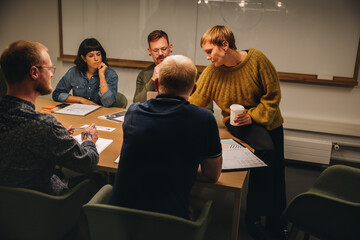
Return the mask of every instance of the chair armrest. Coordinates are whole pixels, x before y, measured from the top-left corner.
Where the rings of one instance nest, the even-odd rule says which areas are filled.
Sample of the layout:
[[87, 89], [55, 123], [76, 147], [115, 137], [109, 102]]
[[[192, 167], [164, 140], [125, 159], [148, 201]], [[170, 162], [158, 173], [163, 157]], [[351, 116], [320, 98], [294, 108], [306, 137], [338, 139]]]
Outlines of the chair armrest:
[[104, 186], [103, 186], [95, 195], [89, 202], [88, 204], [108, 204], [113, 188], [113, 186], [109, 184], [108, 184]]
[[205, 221], [209, 221], [211, 216], [211, 210], [210, 212], [212, 205], [212, 200], [209, 200], [204, 203], [204, 204], [201, 212], [197, 220], [195, 220], [195, 225], [196, 225], [200, 226], [204, 224]]

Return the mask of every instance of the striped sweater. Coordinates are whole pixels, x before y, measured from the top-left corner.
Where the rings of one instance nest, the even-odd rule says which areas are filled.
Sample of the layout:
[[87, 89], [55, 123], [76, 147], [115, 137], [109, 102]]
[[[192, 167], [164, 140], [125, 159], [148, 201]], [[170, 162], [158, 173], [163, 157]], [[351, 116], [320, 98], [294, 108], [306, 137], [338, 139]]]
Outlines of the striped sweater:
[[268, 130], [272, 130], [282, 125], [283, 121], [279, 106], [281, 97], [280, 85], [276, 69], [265, 55], [261, 51], [251, 48], [248, 52], [246, 59], [236, 66], [230, 67], [223, 66], [215, 67], [212, 63], [204, 69], [197, 83], [198, 87], [195, 93], [189, 99], [190, 103], [203, 107], [208, 105], [211, 101], [215, 101], [222, 111], [223, 120], [224, 124], [230, 117], [230, 104], [240, 104], [244, 106], [247, 112], [251, 117], [253, 121], [263, 126]]

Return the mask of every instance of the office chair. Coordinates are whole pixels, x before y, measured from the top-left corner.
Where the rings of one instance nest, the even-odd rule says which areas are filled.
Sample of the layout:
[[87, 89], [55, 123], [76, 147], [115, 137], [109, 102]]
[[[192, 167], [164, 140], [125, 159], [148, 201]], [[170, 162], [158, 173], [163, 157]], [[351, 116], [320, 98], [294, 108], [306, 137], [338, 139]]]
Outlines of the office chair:
[[117, 94], [116, 103], [112, 106], [115, 107], [121, 108], [125, 108], [127, 107], [127, 103], [128, 103], [127, 99], [123, 94], [118, 92]]
[[324, 170], [311, 188], [307, 192], [300, 194], [293, 199], [285, 210], [282, 215], [282, 219], [292, 223], [292, 228], [290, 234], [290, 239], [295, 239], [298, 231], [301, 230], [305, 232], [305, 238], [309, 238], [309, 235], [313, 235], [321, 239], [342, 239], [340, 240], [360, 239], [360, 169], [341, 165], [334, 165]]
[[90, 201], [89, 203], [83, 206], [89, 225], [91, 240], [117, 239], [128, 240], [148, 239], [165, 240], [188, 240], [203, 239], [210, 217], [210, 211], [213, 201], [209, 201], [204, 204], [197, 220], [193, 221], [171, 215], [147, 211], [133, 209], [111, 205], [107, 205], [112, 191], [112, 185], [105, 185]]
[[86, 203], [96, 192], [96, 186], [91, 180], [85, 180], [63, 195], [59, 196], [55, 196], [29, 189], [0, 186], [0, 239], [13, 240], [42, 240], [73, 239], [77, 233], [79, 220], [82, 213], [82, 205]]

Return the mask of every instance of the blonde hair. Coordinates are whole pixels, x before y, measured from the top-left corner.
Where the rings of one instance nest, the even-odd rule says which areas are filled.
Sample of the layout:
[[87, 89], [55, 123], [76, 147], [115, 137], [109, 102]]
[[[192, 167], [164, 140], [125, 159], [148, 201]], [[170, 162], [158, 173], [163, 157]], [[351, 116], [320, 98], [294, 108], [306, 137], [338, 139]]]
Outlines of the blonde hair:
[[188, 94], [193, 88], [196, 80], [197, 70], [193, 62], [190, 58], [180, 55], [175, 55], [167, 57], [161, 64], [159, 71], [159, 89], [162, 93], [175, 95], [184, 94]]
[[225, 40], [229, 43], [229, 48], [235, 50], [237, 49], [234, 36], [232, 32], [228, 27], [220, 25], [216, 25], [207, 30], [203, 35], [200, 41], [200, 45], [201, 47], [206, 43], [214, 44], [220, 46], [222, 45]]

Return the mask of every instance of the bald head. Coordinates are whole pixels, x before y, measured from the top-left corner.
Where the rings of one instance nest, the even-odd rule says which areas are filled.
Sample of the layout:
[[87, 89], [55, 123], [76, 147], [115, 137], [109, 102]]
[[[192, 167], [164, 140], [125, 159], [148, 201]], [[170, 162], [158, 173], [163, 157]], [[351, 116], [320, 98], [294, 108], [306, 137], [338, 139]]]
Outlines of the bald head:
[[190, 95], [194, 87], [197, 73], [197, 70], [193, 62], [190, 58], [180, 55], [174, 55], [166, 58], [161, 64], [159, 70], [159, 94], [184, 95]]

